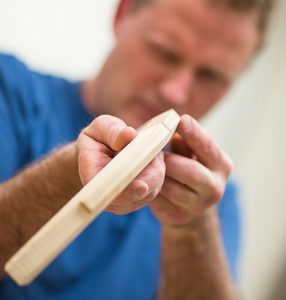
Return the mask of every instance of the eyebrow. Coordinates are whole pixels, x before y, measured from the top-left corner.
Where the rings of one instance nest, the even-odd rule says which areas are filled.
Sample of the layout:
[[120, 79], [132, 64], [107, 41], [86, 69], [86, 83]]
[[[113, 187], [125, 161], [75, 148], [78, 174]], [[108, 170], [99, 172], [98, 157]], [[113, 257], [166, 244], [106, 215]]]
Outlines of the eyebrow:
[[[154, 36], [155, 38], [152, 40], [156, 40], [159, 42], [162, 41], [163, 46], [169, 47], [170, 49], [171, 50], [185, 57], [187, 56], [187, 52], [182, 50], [183, 47], [181, 39], [177, 38], [178, 37], [174, 34], [173, 30], [167, 30], [159, 24], [159, 28], [149, 28], [148, 33], [145, 34], [145, 37], [150, 40], [152, 39], [150, 37]], [[229, 74], [231, 73], [226, 70], [221, 68], [221, 62], [218, 66], [217, 62], [215, 65], [213, 62], [209, 61], [208, 64], [204, 63], [203, 64], [199, 64], [200, 67], [207, 69], [211, 69], [219, 73], [223, 76], [228, 80], [230, 81], [234, 80], [235, 76], [234, 74]], [[156, 36], [160, 37], [157, 39]]]

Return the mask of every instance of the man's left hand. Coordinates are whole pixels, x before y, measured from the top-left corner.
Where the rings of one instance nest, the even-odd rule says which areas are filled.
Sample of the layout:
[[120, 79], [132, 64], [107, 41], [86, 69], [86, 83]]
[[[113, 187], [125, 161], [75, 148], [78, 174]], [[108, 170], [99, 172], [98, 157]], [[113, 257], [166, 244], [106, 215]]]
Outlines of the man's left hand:
[[166, 171], [166, 178], [162, 189], [160, 193], [154, 201], [150, 205], [155, 215], [163, 225], [169, 225], [174, 226], [181, 225], [185, 225], [191, 222], [193, 218], [203, 215], [208, 209], [219, 201], [223, 195], [227, 179], [232, 169], [232, 163], [226, 154], [220, 148], [214, 140], [206, 134], [196, 121], [188, 115], [183, 115], [175, 135], [172, 142], [173, 153], [168, 153], [165, 155]]

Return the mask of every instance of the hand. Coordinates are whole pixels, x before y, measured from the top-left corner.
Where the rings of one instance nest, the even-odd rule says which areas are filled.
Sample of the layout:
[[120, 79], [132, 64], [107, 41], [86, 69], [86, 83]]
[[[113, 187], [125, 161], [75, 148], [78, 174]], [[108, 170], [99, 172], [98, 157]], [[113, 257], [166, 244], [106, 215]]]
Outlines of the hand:
[[166, 178], [162, 190], [156, 199], [150, 204], [155, 216], [159, 219], [161, 223], [168, 225], [185, 225], [189, 223], [196, 217], [201, 216], [212, 206], [218, 202], [223, 195], [227, 179], [232, 169], [232, 164], [229, 158], [219, 147], [202, 129], [196, 121], [187, 115], [183, 115], [175, 135], [172, 142], [172, 148], [175, 153], [171, 153], [165, 154], [166, 172]]
[[[136, 136], [136, 130], [128, 126], [120, 119], [107, 115], [103, 115], [98, 117], [86, 128], [81, 133], [77, 141], [79, 174], [83, 185], [87, 184], [106, 164]], [[128, 186], [105, 210], [118, 214], [126, 214], [139, 209], [152, 201], [158, 194], [163, 184], [165, 175], [165, 170], [164, 155], [162, 151]]]

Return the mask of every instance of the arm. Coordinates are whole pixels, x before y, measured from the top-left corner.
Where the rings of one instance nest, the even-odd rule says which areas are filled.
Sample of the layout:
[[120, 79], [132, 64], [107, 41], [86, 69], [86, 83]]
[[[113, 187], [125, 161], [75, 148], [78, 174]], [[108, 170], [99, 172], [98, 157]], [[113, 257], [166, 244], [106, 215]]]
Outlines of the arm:
[[[10, 180], [0, 185], [0, 272], [3, 273], [3, 267], [8, 258], [34, 233], [50, 218], [85, 184], [94, 176], [111, 160], [113, 156], [135, 137], [136, 133], [134, 129], [126, 126], [121, 120], [108, 116], [101, 116], [94, 120], [80, 135], [76, 143], [69, 144], [41, 161], [29, 167]], [[163, 183], [165, 173], [163, 155], [159, 154], [143, 171], [106, 210], [119, 214], [131, 212], [143, 206], [157, 195]]]
[[52, 154], [41, 161], [27, 168], [13, 178], [5, 182], [0, 185], [0, 269], [2, 274], [4, 264], [13, 253], [46, 222], [61, 208], [72, 195], [78, 191], [82, 185], [77, 175], [76, 151], [75, 144], [70, 144]]
[[231, 170], [231, 162], [211, 138], [207, 136], [196, 122], [187, 116], [183, 116], [173, 143], [175, 153], [166, 154], [166, 178], [161, 192], [151, 205], [153, 212], [162, 224], [162, 267], [161, 284], [159, 292], [159, 299], [169, 300], [192, 299], [199, 300], [210, 299], [229, 300], [238, 298], [228, 268], [220, 235], [220, 230], [215, 205], [223, 195], [226, 181]]
[[163, 273], [161, 288], [160, 299], [168, 300], [171, 299], [187, 299], [206, 300], [211, 299], [216, 300], [228, 299], [226, 300], [237, 299], [236, 292], [228, 268], [223, 249], [220, 233], [219, 224], [215, 210], [210, 210], [207, 214], [191, 223], [185, 228], [168, 227], [164, 225], [163, 232], [163, 253], [162, 257]]

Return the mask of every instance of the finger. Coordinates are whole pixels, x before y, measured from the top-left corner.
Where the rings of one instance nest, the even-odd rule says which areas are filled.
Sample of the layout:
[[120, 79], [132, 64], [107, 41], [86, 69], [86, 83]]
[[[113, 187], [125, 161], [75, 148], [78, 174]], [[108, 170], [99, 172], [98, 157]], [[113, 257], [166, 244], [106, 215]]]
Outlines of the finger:
[[[143, 188], [140, 192], [140, 189], [143, 185], [139, 185], [135, 188], [130, 186], [129, 191], [125, 191], [110, 204], [106, 209], [106, 211], [109, 211], [120, 215], [132, 212], [142, 208], [153, 201], [159, 193], [161, 189], [161, 188], [154, 191], [149, 194]], [[137, 183], [140, 181], [136, 181]], [[133, 192], [130, 191], [133, 190]], [[134, 184], [133, 182], [132, 185]]]
[[146, 166], [142, 172], [137, 176], [135, 180], [140, 182], [141, 181], [145, 183], [147, 185], [148, 189], [148, 194], [150, 194], [158, 190], [160, 190], [163, 184], [165, 176], [166, 169], [163, 152], [160, 152], [150, 163], [150, 164]]
[[133, 180], [128, 186], [120, 195], [113, 200], [111, 204], [110, 203], [106, 209], [106, 210], [112, 212], [119, 214], [132, 210], [133, 204], [134, 203], [142, 204], [141, 200], [148, 195], [148, 186], [142, 181]]
[[114, 153], [110, 148], [105, 145], [101, 143], [97, 142], [85, 134], [81, 133], [77, 141], [79, 151], [78, 156], [78, 162], [79, 172], [80, 178], [83, 184], [84, 185], [88, 183], [107, 163], [111, 160], [114, 155]]
[[175, 133], [172, 138], [171, 143], [171, 148], [172, 152], [182, 155], [186, 157], [192, 157], [192, 151], [183, 138], [177, 133]]
[[200, 206], [198, 194], [191, 189], [184, 185], [168, 177], [166, 177], [164, 183], [164, 184], [160, 193], [163, 196], [175, 205], [180, 207], [188, 212], [193, 214], [198, 212], [196, 208]]
[[121, 215], [129, 213], [140, 209], [152, 202], [156, 197], [159, 192], [158, 190], [156, 193], [152, 193], [142, 198], [135, 198], [131, 199], [129, 194], [126, 196], [130, 198], [128, 200], [123, 194], [119, 197], [106, 208], [106, 211], [112, 212]]
[[139, 201], [145, 198], [149, 193], [149, 189], [148, 185], [144, 181], [134, 179], [126, 188], [115, 200], [115, 202], [124, 205], [128, 204], [128, 206], [131, 202], [138, 201]]
[[228, 176], [232, 168], [232, 163], [228, 156], [222, 151], [214, 140], [206, 134], [206, 133], [199, 125], [195, 120], [188, 115], [182, 115], [180, 123], [176, 131], [183, 137], [187, 144], [193, 151], [199, 160], [201, 162], [207, 167], [215, 171], [219, 171], [223, 170]]
[[144, 205], [148, 203], [154, 199], [160, 191], [164, 181], [165, 171], [165, 166], [163, 153], [161, 153], [156, 157], [155, 157], [149, 165], [136, 177], [116, 199], [110, 204], [109, 209], [113, 210], [117, 210], [121, 207], [123, 210], [129, 207], [132, 203], [138, 203], [138, 205]]
[[154, 201], [151, 202], [150, 205], [154, 214], [160, 221], [160, 222], [165, 223], [168, 225], [179, 225], [188, 223], [191, 219], [192, 217], [187, 211], [176, 205], [171, 202], [166, 198], [163, 195], [159, 194]]
[[157, 190], [147, 195], [147, 196], [140, 200], [136, 199], [138, 200], [132, 202], [131, 205], [135, 207], [139, 206], [142, 207], [146, 205], [151, 203], [159, 194], [161, 189], [159, 190]]
[[125, 207], [123, 207], [113, 208], [109, 206], [106, 210], [106, 211], [111, 212], [117, 215], [125, 215], [131, 213], [140, 209], [146, 206], [145, 202], [144, 204], [131, 203], [131, 204]]
[[115, 117], [107, 115], [101, 115], [94, 120], [87, 128], [85, 128], [83, 132], [91, 138], [108, 146], [115, 151], [119, 151], [123, 149], [131, 140], [135, 138], [136, 134], [136, 130], [132, 127], [128, 127], [123, 121]]
[[213, 188], [214, 184], [213, 180], [213, 176], [210, 170], [208, 169], [199, 162], [176, 154], [170, 153], [165, 154], [166, 172], [166, 176], [175, 180], [186, 186], [194, 191], [199, 194], [206, 191], [209, 188]]
[[221, 198], [224, 192], [225, 184], [224, 180], [219, 176], [208, 169], [199, 162], [194, 160], [183, 157], [179, 155], [173, 154], [165, 154], [166, 167], [166, 175], [174, 180], [179, 182], [192, 190], [197, 193], [198, 197], [201, 199], [196, 210], [196, 211], [200, 211], [205, 209], [205, 208], [214, 204]]

